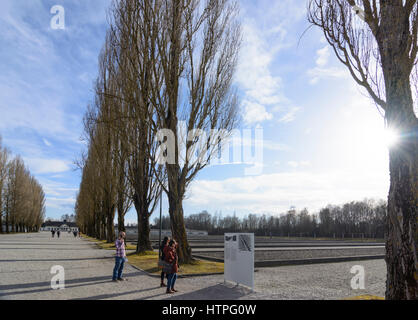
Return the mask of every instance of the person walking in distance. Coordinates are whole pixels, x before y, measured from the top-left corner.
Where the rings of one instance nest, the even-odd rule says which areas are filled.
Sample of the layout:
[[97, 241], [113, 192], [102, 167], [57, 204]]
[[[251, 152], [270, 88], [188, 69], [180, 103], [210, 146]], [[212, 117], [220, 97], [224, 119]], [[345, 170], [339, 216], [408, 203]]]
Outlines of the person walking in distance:
[[52, 236], [53, 239], [55, 235], [55, 230], [53, 229], [51, 230]]
[[167, 294], [171, 294], [177, 292], [177, 291], [174, 287], [177, 278], [178, 266], [177, 246], [176, 241], [172, 239], [169, 243], [168, 246], [166, 246], [164, 250], [165, 260], [167, 263], [171, 264], [171, 266], [169, 270], [167, 270], [167, 288], [166, 292]]
[[[169, 239], [168, 237], [165, 237], [160, 245], [160, 260], [165, 261], [165, 257], [164, 250], [167, 245], [168, 245]], [[164, 282], [164, 278], [166, 275], [166, 274], [163, 269], [161, 273], [161, 280], [160, 287], [166, 287], [166, 285]]]
[[119, 234], [118, 238], [115, 243], [116, 247], [115, 265], [114, 267], [112, 281], [116, 282], [119, 281], [126, 281], [126, 279], [122, 277], [123, 272], [124, 264], [127, 259], [126, 258], [125, 244], [125, 240], [124, 240], [126, 236], [125, 232], [121, 231]]
[[57, 230], [57, 236], [59, 239], [60, 235], [60, 230]]

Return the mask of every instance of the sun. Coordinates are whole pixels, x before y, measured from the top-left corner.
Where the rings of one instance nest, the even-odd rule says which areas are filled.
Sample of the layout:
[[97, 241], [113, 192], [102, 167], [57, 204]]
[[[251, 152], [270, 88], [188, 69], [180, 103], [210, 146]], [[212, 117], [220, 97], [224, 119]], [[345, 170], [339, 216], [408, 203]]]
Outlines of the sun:
[[388, 128], [385, 128], [383, 131], [383, 137], [382, 135], [383, 143], [389, 148], [390, 148], [396, 145], [399, 141], [399, 134], [396, 130]]

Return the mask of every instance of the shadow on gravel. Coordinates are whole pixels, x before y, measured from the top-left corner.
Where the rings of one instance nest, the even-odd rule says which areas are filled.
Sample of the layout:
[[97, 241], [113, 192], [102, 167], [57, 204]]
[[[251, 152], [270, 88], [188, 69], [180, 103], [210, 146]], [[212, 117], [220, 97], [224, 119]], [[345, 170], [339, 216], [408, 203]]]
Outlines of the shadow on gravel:
[[[10, 293], [2, 293], [1, 291], [7, 290], [20, 289], [36, 287], [49, 287], [45, 290], [51, 290], [50, 285], [51, 285], [50, 281], [46, 282], [28, 283], [22, 284], [4, 285], [0, 285], [0, 296], [5, 295], [20, 294], [24, 292]], [[67, 285], [82, 283], [87, 282], [91, 282], [108, 280], [104, 282], [110, 282], [112, 275], [111, 272], [109, 276], [94, 277], [66, 280], [65, 284], [67, 288]], [[133, 277], [141, 275], [146, 275], [142, 272], [134, 272], [132, 273], [125, 273], [126, 277]], [[38, 289], [41, 291], [46, 291], [42, 289]]]
[[[44, 289], [36, 289], [32, 290], [20, 291], [4, 293], [0, 293], [0, 298], [4, 296], [11, 296], [25, 294], [39, 293], [42, 292], [53, 291], [53, 289], [51, 288], [46, 288]], [[77, 285], [69, 286], [66, 285], [65, 289], [69, 289], [71, 288], [88, 286], [93, 285], [108, 283], [110, 281], [108, 280], [106, 281], [92, 282], [90, 283]], [[47, 284], [50, 285], [50, 283]]]
[[246, 296], [252, 293], [248, 290], [238, 286], [232, 287], [228, 287], [222, 284], [218, 284], [213, 286], [183, 294], [178, 293], [171, 295], [166, 295], [168, 296], [165, 300], [235, 300]]
[[133, 294], [160, 289], [160, 286], [156, 287], [137, 290], [125, 292], [121, 292], [112, 294], [106, 294], [94, 296], [84, 298], [76, 299], [72, 299], [75, 300], [97, 300], [108, 299], [117, 297], [125, 295]]
[[76, 258], [56, 259], [26, 259], [6, 260], [0, 260], [0, 264], [2, 262], [50, 262], [69, 261], [80, 261], [99, 260], [103, 260], [110, 259], [114, 260], [114, 259], [113, 255], [112, 257], [102, 257], [82, 258]]

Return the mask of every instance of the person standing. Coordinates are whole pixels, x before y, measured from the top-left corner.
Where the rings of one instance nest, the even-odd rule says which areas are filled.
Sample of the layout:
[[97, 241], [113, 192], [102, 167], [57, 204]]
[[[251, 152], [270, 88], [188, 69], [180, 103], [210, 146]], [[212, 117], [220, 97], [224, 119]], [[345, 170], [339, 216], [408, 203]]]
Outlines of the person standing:
[[57, 230], [57, 236], [59, 239], [60, 235], [60, 230]]
[[170, 270], [167, 274], [167, 288], [166, 292], [167, 294], [171, 294], [177, 292], [178, 292], [174, 287], [177, 278], [178, 266], [177, 246], [176, 241], [172, 239], [169, 243], [164, 249], [165, 259], [166, 262], [172, 265]]
[[[169, 239], [168, 237], [164, 237], [164, 238], [161, 244], [160, 245], [160, 260], [165, 261], [165, 257], [164, 250], [167, 245], [168, 245]], [[164, 282], [164, 278], [166, 275], [165, 271], [164, 273], [164, 267], [161, 273], [161, 280], [160, 287], [166, 287], [166, 285]]]
[[124, 240], [126, 236], [125, 232], [121, 231], [115, 244], [116, 246], [115, 267], [114, 266], [112, 281], [116, 282], [117, 281], [126, 281], [126, 279], [122, 277], [124, 265], [126, 258], [125, 242]]
[[55, 235], [55, 230], [53, 229], [51, 230], [52, 236], [53, 239]]

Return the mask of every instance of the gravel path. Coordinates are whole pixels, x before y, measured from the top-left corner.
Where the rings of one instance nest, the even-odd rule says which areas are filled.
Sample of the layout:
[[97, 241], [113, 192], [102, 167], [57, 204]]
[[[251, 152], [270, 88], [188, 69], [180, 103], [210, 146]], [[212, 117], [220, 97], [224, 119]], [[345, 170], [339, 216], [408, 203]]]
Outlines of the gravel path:
[[[0, 235], [0, 299], [24, 300], [29, 299], [41, 300], [82, 299], [199, 299], [227, 300], [244, 299], [336, 299], [363, 294], [370, 294], [384, 296], [386, 267], [384, 260], [279, 267], [258, 269], [255, 274], [255, 292], [251, 292], [245, 288], [223, 283], [223, 275], [198, 277], [178, 279], [176, 288], [180, 291], [174, 295], [167, 296], [164, 289], [159, 287], [159, 279], [151, 277], [129, 265], [125, 266], [124, 275], [129, 281], [115, 283], [111, 282], [111, 274], [114, 266], [113, 251], [99, 249], [92, 243], [84, 239], [76, 239], [70, 234], [62, 233], [60, 239], [50, 237], [50, 233]], [[356, 264], [364, 266], [366, 273], [365, 290], [351, 290], [350, 281], [354, 275], [350, 273], [351, 267]], [[65, 271], [65, 290], [51, 290], [51, 280], [54, 275], [49, 272], [54, 265], [61, 265]]]
[[[311, 258], [340, 257], [362, 256], [381, 255], [385, 255], [385, 247], [335, 247], [331, 248], [292, 248], [294, 249], [286, 248], [255, 248], [255, 261], [272, 260], [287, 260]], [[208, 250], [201, 249], [197, 249], [192, 252], [199, 255], [222, 259], [224, 258], [224, 251], [214, 250], [206, 249]]]

